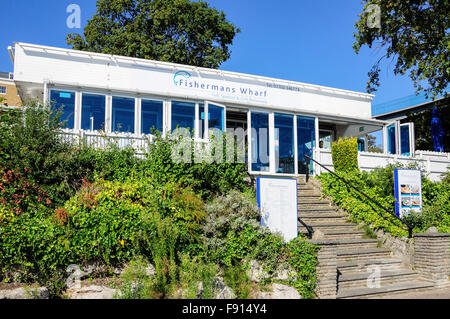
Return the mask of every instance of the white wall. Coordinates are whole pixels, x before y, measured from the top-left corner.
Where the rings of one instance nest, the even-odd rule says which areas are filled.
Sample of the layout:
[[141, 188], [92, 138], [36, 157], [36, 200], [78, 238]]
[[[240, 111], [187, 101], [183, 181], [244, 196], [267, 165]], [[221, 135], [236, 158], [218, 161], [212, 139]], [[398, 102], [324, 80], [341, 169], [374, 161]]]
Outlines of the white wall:
[[[450, 167], [450, 153], [442, 153], [422, 151], [416, 151], [415, 157], [411, 157], [379, 153], [365, 152], [358, 152], [358, 165], [361, 171], [370, 171], [378, 167], [384, 167], [389, 164], [400, 163], [405, 165], [417, 163], [426, 174], [430, 180], [435, 181], [441, 180], [441, 174], [449, 171]], [[315, 149], [314, 154], [314, 158], [330, 170], [334, 171], [331, 153], [331, 150], [321, 149]], [[321, 172], [326, 172], [326, 170], [315, 164], [314, 169], [315, 174], [319, 176]]]

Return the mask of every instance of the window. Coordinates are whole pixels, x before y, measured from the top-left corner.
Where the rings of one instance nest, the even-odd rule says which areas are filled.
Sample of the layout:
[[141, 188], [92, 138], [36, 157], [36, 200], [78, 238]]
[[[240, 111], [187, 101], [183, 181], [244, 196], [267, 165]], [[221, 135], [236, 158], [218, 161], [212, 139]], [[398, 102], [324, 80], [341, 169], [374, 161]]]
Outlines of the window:
[[270, 167], [269, 150], [269, 115], [266, 113], [255, 112], [251, 112], [251, 154], [252, 160], [251, 171], [269, 171]]
[[214, 128], [224, 131], [224, 109], [223, 107], [212, 104], [208, 104], [208, 123], [209, 129], [213, 129]]
[[[297, 139], [298, 173], [301, 174], [306, 174], [307, 163], [304, 158], [305, 155], [312, 157], [312, 152], [315, 145], [315, 118], [302, 116], [297, 116]], [[312, 174], [313, 170], [313, 163], [314, 162], [310, 161], [309, 166], [309, 174]]]
[[4, 86], [0, 86], [0, 94], [6, 94], [6, 89], [8, 89]]
[[275, 129], [274, 133], [275, 141], [275, 155], [276, 165], [275, 165], [277, 173], [288, 173], [292, 174], [295, 173], [294, 168], [295, 163], [294, 134], [294, 115], [275, 113], [274, 118]]
[[75, 99], [75, 92], [60, 91], [56, 90], [51, 90], [50, 96], [50, 100], [52, 104], [52, 109], [56, 111], [61, 111], [62, 113], [59, 119], [61, 123], [64, 123], [62, 127], [73, 129], [74, 127], [74, 121]]
[[161, 101], [144, 100], [144, 98], [141, 102], [141, 133], [146, 134], [151, 134], [153, 128], [162, 133], [163, 131], [163, 102]]
[[172, 101], [171, 106], [172, 104], [171, 113], [171, 129], [174, 130], [178, 127], [182, 128], [186, 128], [192, 131], [195, 127], [195, 104], [193, 103], [176, 101]]
[[126, 132], [133, 133], [135, 132], [134, 128], [135, 100], [134, 98], [112, 97], [112, 132]]
[[104, 129], [105, 121], [105, 103], [106, 99], [104, 95], [84, 94], [83, 92], [82, 99], [81, 122], [81, 129], [86, 130], [100, 130]]

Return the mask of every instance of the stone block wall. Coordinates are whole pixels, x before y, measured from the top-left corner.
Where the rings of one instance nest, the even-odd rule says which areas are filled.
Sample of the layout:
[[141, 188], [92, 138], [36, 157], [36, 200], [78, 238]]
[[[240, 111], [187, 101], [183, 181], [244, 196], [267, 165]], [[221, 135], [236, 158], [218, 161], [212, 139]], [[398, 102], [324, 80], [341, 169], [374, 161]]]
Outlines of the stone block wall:
[[437, 287], [450, 286], [449, 275], [450, 277], [450, 233], [427, 232], [414, 235], [414, 250], [413, 263], [416, 271], [425, 279], [430, 280], [435, 282]]

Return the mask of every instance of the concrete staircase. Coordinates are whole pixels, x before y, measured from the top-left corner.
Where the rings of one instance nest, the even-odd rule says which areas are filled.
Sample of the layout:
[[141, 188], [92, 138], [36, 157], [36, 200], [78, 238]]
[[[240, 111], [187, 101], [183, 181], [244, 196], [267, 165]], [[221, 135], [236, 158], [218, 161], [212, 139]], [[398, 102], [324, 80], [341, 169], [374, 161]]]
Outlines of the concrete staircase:
[[[394, 299], [396, 294], [434, 288], [432, 283], [421, 279], [417, 273], [412, 270], [410, 266], [402, 264], [401, 259], [393, 257], [390, 249], [382, 248], [377, 239], [366, 238], [365, 231], [357, 230], [357, 225], [347, 220], [347, 214], [339, 212], [337, 208], [327, 200], [322, 198], [320, 188], [311, 181], [306, 183], [304, 178], [298, 178], [298, 214], [302, 221], [314, 230], [314, 237], [320, 237], [320, 242], [332, 243], [337, 246], [337, 298], [378, 298], [382, 296], [392, 296]], [[308, 234], [307, 229], [299, 222], [299, 233]]]

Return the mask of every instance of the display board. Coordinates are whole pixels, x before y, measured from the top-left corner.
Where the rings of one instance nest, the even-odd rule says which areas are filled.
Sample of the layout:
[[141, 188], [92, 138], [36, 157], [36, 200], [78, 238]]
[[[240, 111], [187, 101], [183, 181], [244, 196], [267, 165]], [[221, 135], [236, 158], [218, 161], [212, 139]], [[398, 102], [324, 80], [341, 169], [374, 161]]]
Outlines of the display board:
[[261, 224], [268, 227], [272, 232], [281, 232], [285, 240], [288, 241], [298, 236], [298, 232], [297, 221], [298, 217], [297, 210], [297, 180], [293, 178], [283, 178], [261, 177], [257, 177], [257, 198], [262, 218], [261, 219]]
[[401, 218], [408, 215], [411, 210], [420, 211], [422, 208], [422, 192], [421, 171], [414, 169], [394, 169], [395, 200], [395, 205], [396, 215]]

